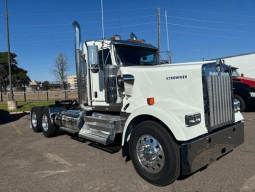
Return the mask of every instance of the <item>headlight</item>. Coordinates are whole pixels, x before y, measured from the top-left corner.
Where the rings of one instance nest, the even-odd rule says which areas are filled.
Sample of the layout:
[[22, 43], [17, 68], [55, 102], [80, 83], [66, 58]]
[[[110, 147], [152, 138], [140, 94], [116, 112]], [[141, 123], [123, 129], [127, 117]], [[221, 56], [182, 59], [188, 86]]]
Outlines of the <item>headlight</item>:
[[240, 111], [240, 101], [236, 99], [234, 99], [234, 111], [236, 112]]
[[250, 97], [255, 97], [255, 92], [250, 92]]
[[196, 114], [188, 115], [185, 116], [185, 121], [186, 125], [190, 126], [193, 125], [197, 124], [201, 122], [201, 114], [199, 113]]

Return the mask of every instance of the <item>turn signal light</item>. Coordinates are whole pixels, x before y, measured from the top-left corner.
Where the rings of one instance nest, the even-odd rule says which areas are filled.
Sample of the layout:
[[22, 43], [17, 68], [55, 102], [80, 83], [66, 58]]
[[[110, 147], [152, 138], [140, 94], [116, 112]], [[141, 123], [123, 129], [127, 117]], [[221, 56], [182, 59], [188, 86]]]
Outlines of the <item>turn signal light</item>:
[[150, 105], [154, 105], [155, 101], [154, 103], [154, 98], [147, 98], [147, 104]]

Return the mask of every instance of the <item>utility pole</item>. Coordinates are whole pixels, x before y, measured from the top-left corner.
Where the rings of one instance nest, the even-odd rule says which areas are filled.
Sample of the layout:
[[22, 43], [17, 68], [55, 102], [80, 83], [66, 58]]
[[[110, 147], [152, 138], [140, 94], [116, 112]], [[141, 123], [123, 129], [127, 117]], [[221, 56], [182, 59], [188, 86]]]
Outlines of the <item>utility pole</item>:
[[160, 8], [158, 8], [158, 62], [160, 59]]
[[13, 97], [12, 82], [11, 68], [10, 55], [10, 47], [9, 32], [9, 27], [8, 18], [9, 16], [8, 11], [7, 0], [5, 0], [6, 14], [6, 21], [7, 37], [7, 42], [8, 54], [8, 58], [9, 74], [10, 90], [10, 100], [13, 101]]
[[8, 110], [13, 110], [17, 109], [17, 103], [18, 102], [14, 101], [13, 95], [12, 82], [11, 67], [10, 54], [10, 48], [9, 31], [9, 27], [8, 18], [9, 16], [8, 11], [7, 0], [5, 0], [6, 14], [6, 20], [7, 36], [7, 42], [8, 54], [8, 58], [9, 74], [10, 90], [10, 96], [9, 101], [7, 101]]

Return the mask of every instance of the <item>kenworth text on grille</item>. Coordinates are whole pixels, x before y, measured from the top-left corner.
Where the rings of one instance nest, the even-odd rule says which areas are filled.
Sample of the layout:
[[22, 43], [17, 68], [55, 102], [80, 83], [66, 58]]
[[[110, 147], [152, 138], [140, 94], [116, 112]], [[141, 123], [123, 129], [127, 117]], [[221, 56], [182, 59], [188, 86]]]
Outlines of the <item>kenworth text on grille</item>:
[[56, 101], [55, 106], [41, 107], [34, 107], [31, 111], [31, 126], [36, 133], [42, 130], [45, 137], [51, 137], [56, 135], [59, 129], [75, 134], [79, 137], [89, 140], [99, 148], [110, 150], [118, 145], [124, 156], [130, 156], [136, 171], [145, 180], [155, 185], [164, 186], [172, 183], [181, 175], [188, 175], [206, 166], [232, 150], [244, 142], [244, 125], [238, 101], [234, 100], [231, 73], [231, 67], [220, 62], [197, 62], [186, 64], [163, 64], [159, 60], [158, 49], [142, 40], [138, 40], [134, 34], [127, 40], [121, 40], [120, 36], [115, 35], [107, 40], [87, 41], [81, 44], [80, 25], [75, 20], [73, 24], [75, 32], [75, 49], [78, 95], [78, 101]]

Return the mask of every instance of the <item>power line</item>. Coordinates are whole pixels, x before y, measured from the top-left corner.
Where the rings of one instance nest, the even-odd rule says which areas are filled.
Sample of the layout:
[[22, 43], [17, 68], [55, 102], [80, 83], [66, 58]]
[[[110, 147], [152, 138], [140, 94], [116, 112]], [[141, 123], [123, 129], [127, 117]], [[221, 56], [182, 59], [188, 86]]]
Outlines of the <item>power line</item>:
[[[56, 34], [71, 33], [74, 31], [65, 31], [63, 32], [56, 32], [44, 33], [40, 33], [26, 34], [13, 34], [10, 36], [19, 36], [34, 35], [43, 35]], [[4, 35], [0, 35], [1, 36], [6, 36]]]
[[235, 30], [222, 29], [216, 28], [201, 27], [197, 26], [189, 25], [185, 25], [173, 23], [169, 23], [168, 21], [168, 25], [171, 25], [185, 27], [194, 28], [203, 29], [216, 30], [220, 31], [235, 32], [240, 32], [251, 33], [255, 33], [255, 30], [254, 32], [250, 31]]
[[[121, 28], [126, 27], [138, 26], [151, 24], [158, 23], [156, 22], [148, 22], [150, 23], [137, 24], [131, 25], [121, 26]], [[107, 28], [104, 29], [111, 29], [118, 28], [120, 27], [109, 27]]]
[[[11, 16], [33, 16], [48, 15], [66, 15], [77, 14], [98, 13], [102, 11], [91, 11], [89, 12], [78, 12], [62, 13], [45, 13], [29, 14], [15, 14]], [[148, 8], [144, 8], [128, 9], [117, 10], [113, 10], [103, 11], [106, 12], [110, 12], [125, 11], [131, 11], [142, 10], [155, 8], [157, 7], [146, 7]], [[0, 16], [4, 16], [5, 15], [0, 15]]]
[[[59, 39], [57, 40], [50, 40], [34, 41], [25, 41], [15, 42], [11, 42], [12, 44], [25, 43], [36, 43], [51, 42], [66, 41], [71, 41], [71, 40], [73, 41], [74, 39]], [[137, 34], [138, 33], [146, 33], [154, 31], [157, 31], [157, 29], [153, 30], [151, 30], [141, 31], [133, 32]], [[101, 38], [100, 34], [99, 36], [87, 37], [87, 39], [100, 38]], [[122, 35], [129, 34], [131, 33], [122, 33]], [[107, 36], [111, 36], [113, 34], [106, 34]], [[3, 43], [2, 41], [1, 43]]]
[[197, 11], [195, 10], [182, 9], [176, 8], [167, 8], [167, 10], [171, 10], [169, 9], [174, 10], [184, 11], [191, 12], [199, 13], [210, 14], [225, 15], [231, 16], [246, 17], [250, 17], [254, 18], [255, 16], [247, 15], [233, 14], [224, 13], [214, 12]]
[[[12, 34], [12, 36], [18, 36], [33, 35], [44, 35], [59, 34], [67, 33], [71, 33], [74, 31], [66, 31], [62, 32], [55, 32], [45, 33], [41, 33], [25, 34]], [[158, 22], [150, 22], [148, 23], [139, 24], [129, 25], [121, 26], [121, 28], [128, 27], [139, 26], [143, 25], [147, 25], [156, 23]], [[101, 28], [96, 29], [82, 30], [80, 31], [92, 31], [101, 30]], [[104, 29], [112, 29], [119, 28], [119, 26], [117, 27], [109, 27]], [[1, 36], [6, 36], [4, 35], [0, 35]]]
[[16, 42], [12, 42], [12, 44], [25, 43], [35, 43], [50, 42], [65, 41], [75, 40], [73, 38], [71, 39], [65, 39], [53, 40], [49, 40], [35, 41], [26, 41]]
[[[36, 25], [20, 26], [12, 26], [9, 28], [23, 28], [38, 27], [43, 27], [58, 26], [64, 26], [71, 25], [70, 23], [67, 23], [63, 24], [56, 24], [40, 25]], [[136, 17], [132, 17], [120, 19], [108, 20], [104, 20], [107, 22], [109, 22], [121, 20], [126, 20], [135, 19], [149, 17], [155, 16], [158, 14], [153, 14], [155, 15], [149, 15]], [[80, 22], [80, 24], [96, 23], [101, 22], [103, 21], [91, 21], [89, 22]], [[4, 27], [0, 27], [1, 28], [6, 28]]]
[[255, 27], [255, 25], [251, 25], [241, 24], [234, 23], [222, 22], [213, 21], [207, 20], [195, 19], [182, 17], [170, 16], [168, 16], [168, 17], [180, 19], [187, 20], [195, 21], [204, 22], [216, 23], [221, 24], [235, 25], [242, 26]]
[[152, 14], [154, 15], [149, 15], [143, 16], [133, 17], [120, 19], [108, 20], [104, 20], [108, 22], [114, 21], [123, 20], [135, 19], [148, 17], [157, 16], [157, 14]]
[[255, 40], [255, 39], [251, 38], [234, 37], [228, 36], [224, 36], [210, 35], [206, 34], [192, 33], [183, 32], [177, 31], [171, 31], [169, 32], [184, 34], [194, 35], [203, 36], [215, 37], [224, 38], [233, 39], [248, 40]]

